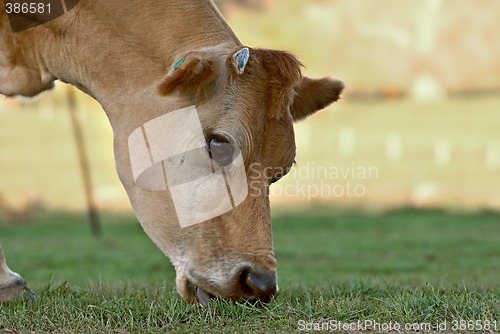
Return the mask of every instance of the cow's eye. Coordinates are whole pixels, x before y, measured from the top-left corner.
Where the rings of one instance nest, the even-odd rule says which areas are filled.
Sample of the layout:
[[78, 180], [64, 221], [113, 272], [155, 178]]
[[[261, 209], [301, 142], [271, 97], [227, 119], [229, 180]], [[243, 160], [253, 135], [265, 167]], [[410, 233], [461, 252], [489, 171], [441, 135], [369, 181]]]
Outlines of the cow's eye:
[[228, 165], [232, 162], [233, 158], [234, 148], [229, 139], [223, 136], [219, 135], [213, 135], [208, 139], [209, 152], [210, 158], [218, 164], [219, 166], [224, 167]]

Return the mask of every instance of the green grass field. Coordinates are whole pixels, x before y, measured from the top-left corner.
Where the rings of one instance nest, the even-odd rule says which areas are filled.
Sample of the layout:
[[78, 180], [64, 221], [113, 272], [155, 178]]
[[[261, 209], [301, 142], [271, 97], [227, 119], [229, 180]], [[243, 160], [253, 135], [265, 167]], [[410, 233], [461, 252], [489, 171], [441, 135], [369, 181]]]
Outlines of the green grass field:
[[[74, 333], [78, 332], [121, 333], [154, 333], [169, 332], [196, 333], [295, 332], [313, 323], [320, 325], [330, 320], [348, 323], [363, 321], [434, 324], [447, 322], [449, 333], [455, 321], [477, 321], [485, 327], [490, 320], [500, 330], [500, 288], [498, 284], [500, 269], [500, 214], [491, 212], [459, 213], [405, 209], [374, 214], [357, 213], [315, 206], [308, 211], [288, 212], [279, 209], [274, 220], [275, 249], [278, 262], [280, 293], [272, 304], [260, 306], [218, 301], [203, 309], [185, 302], [175, 292], [173, 268], [142, 231], [132, 215], [104, 213], [104, 236], [98, 240], [92, 239], [83, 214], [54, 212], [41, 213], [34, 224], [12, 227], [0, 223], [0, 239], [12, 268], [21, 273], [38, 295], [37, 300], [21, 299], [0, 305], [0, 333]], [[471, 328], [454, 332], [471, 332]], [[376, 326], [368, 332], [378, 332]]]

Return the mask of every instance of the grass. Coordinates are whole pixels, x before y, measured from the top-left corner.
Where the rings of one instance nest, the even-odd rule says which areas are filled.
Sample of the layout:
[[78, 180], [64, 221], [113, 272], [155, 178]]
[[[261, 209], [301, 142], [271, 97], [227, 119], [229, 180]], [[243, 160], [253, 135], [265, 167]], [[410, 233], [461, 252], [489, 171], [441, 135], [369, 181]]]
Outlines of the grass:
[[0, 333], [23, 332], [101, 332], [105, 333], [220, 332], [234, 333], [297, 332], [300, 319], [302, 326], [334, 320], [346, 323], [369, 320], [384, 322], [441, 324], [446, 320], [449, 326], [459, 320], [500, 321], [500, 289], [497, 282], [500, 269], [500, 215], [494, 212], [452, 213], [441, 211], [404, 209], [376, 214], [369, 214], [318, 207], [306, 212], [278, 213], [274, 223], [275, 244], [281, 292], [272, 304], [257, 306], [215, 300], [205, 310], [185, 302], [175, 292], [173, 268], [143, 233], [133, 217], [127, 214], [104, 214], [104, 236], [98, 240], [91, 239], [84, 215], [49, 211], [41, 214], [36, 224], [14, 227], [0, 226], [0, 239], [13, 269], [22, 273], [39, 295], [37, 300], [19, 299], [0, 306]]

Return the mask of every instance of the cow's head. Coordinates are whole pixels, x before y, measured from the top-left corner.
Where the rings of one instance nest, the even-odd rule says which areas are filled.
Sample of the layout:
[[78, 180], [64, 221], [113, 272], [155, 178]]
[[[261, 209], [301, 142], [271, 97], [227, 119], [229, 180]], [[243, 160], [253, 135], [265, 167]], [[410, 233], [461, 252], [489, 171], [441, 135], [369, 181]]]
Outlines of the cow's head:
[[[199, 17], [205, 23], [193, 29], [185, 29], [185, 22], [170, 25], [168, 29], [161, 29], [157, 23], [163, 21], [163, 13], [172, 13], [182, 7], [171, 1], [160, 1], [141, 17], [158, 17], [147, 22], [130, 20], [108, 20], [104, 10], [111, 11], [113, 3], [122, 6], [121, 2], [97, 2], [87, 2], [74, 11], [40, 27], [13, 34], [3, 4], [0, 2], [0, 93], [7, 95], [35, 95], [51, 87], [56, 78], [73, 84], [95, 97], [106, 110], [114, 130], [114, 145], [117, 170], [137, 216], [147, 234], [171, 260], [176, 269], [178, 290], [185, 299], [205, 304], [212, 297], [238, 300], [243, 299], [268, 301], [277, 291], [276, 261], [273, 252], [271, 218], [268, 195], [270, 184], [280, 179], [292, 165], [296, 153], [292, 122], [303, 119], [338, 99], [343, 87], [342, 82], [327, 78], [316, 80], [301, 76], [299, 61], [290, 53], [242, 47], [217, 14], [210, 16], [208, 11]], [[177, 126], [162, 116], [172, 115], [180, 109], [197, 118], [177, 118]], [[191, 42], [197, 44], [227, 43], [210, 48], [186, 50]], [[183, 154], [162, 154], [174, 147], [180, 147], [179, 141], [189, 147]], [[209, 217], [183, 225], [181, 217]], [[175, 42], [183, 50], [172, 56], [170, 49]], [[147, 42], [138, 32], [148, 31], [148, 37], [160, 39]], [[184, 187], [190, 181], [203, 179], [194, 188]], [[185, 128], [187, 122], [193, 134], [177, 131]], [[182, 205], [175, 205], [180, 193]], [[170, 124], [169, 128], [162, 128], [163, 121]], [[169, 73], [164, 73], [164, 65], [170, 67]], [[214, 31], [207, 32], [205, 27], [213, 27]], [[177, 163], [177, 167], [173, 172], [169, 168]], [[80, 41], [88, 42], [83, 48]], [[153, 48], [155, 42], [162, 46]]]
[[[327, 78], [316, 80], [301, 76], [300, 62], [292, 55], [286, 52], [242, 47], [232, 48], [221, 46], [214, 48], [195, 50], [177, 55], [166, 78], [159, 86], [159, 94], [167, 98], [175, 97], [187, 106], [195, 106], [201, 124], [203, 145], [201, 149], [181, 157], [178, 163], [189, 170], [192, 179], [218, 172], [222, 177], [212, 183], [199, 183], [181, 200], [188, 203], [194, 211], [199, 209], [201, 193], [204, 210], [210, 210], [210, 205], [218, 207], [229, 198], [232, 209], [224, 213], [190, 226], [181, 227], [178, 208], [176, 212], [172, 186], [165, 191], [141, 190], [131, 196], [134, 208], [146, 231], [172, 261], [177, 270], [177, 289], [184, 298], [204, 304], [212, 297], [237, 300], [243, 299], [268, 301], [278, 292], [269, 201], [269, 186], [280, 179], [293, 164], [295, 156], [293, 122], [304, 118], [338, 100], [344, 85], [339, 81]], [[178, 133], [170, 136], [169, 145], [183, 135]], [[148, 129], [146, 124], [141, 130], [136, 130], [140, 139]], [[156, 171], [162, 175], [168, 174], [168, 165]], [[218, 182], [222, 182], [222, 193], [220, 188], [210, 189]], [[219, 173], [226, 166], [230, 166], [224, 173]], [[244, 182], [237, 180], [243, 174]]]

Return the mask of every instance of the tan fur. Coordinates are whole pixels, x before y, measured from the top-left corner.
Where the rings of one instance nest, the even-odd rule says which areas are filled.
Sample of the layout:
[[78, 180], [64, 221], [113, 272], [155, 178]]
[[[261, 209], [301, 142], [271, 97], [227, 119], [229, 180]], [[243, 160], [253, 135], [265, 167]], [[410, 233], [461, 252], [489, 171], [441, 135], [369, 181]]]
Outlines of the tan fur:
[[265, 82], [267, 86], [269, 94], [266, 100], [268, 104], [268, 108], [274, 115], [277, 118], [281, 117], [284, 112], [288, 110], [295, 96], [295, 88], [299, 83], [301, 79], [301, 64], [296, 57], [289, 53], [282, 51], [258, 49], [254, 51], [255, 56], [261, 64], [267, 75]]
[[[287, 52], [250, 48], [250, 59], [243, 74], [237, 74], [229, 59], [242, 45], [209, 0], [171, 1], [149, 0], [142, 1], [94, 0], [81, 0], [74, 10], [44, 25], [14, 34], [10, 33], [2, 3], [0, 9], [0, 27], [2, 43], [0, 47], [0, 92], [9, 95], [19, 94], [32, 95], [49, 87], [55, 78], [73, 84], [97, 99], [106, 111], [114, 131], [114, 147], [117, 172], [128, 194], [136, 215], [147, 234], [170, 259], [176, 268], [178, 292], [188, 300], [195, 301], [197, 288], [217, 297], [233, 299], [262, 297], [252, 289], [252, 277], [246, 279], [242, 275], [265, 272], [275, 275], [276, 263], [273, 251], [271, 221], [268, 194], [269, 184], [277, 180], [281, 170], [291, 167], [295, 154], [295, 148], [292, 121], [306, 116], [338, 99], [342, 87], [329, 81], [317, 83], [300, 75], [300, 61]], [[131, 132], [145, 122], [168, 112], [182, 108], [194, 103], [200, 107], [199, 117], [206, 136], [222, 133], [242, 150], [250, 189], [250, 194], [243, 203], [228, 213], [203, 223], [185, 228], [179, 226], [169, 191], [147, 191], [136, 186], [131, 170], [127, 141]], [[172, 67], [182, 56], [187, 59], [176, 71]], [[270, 286], [265, 299], [276, 292], [276, 287]], [[264, 170], [274, 171], [264, 174]]]

